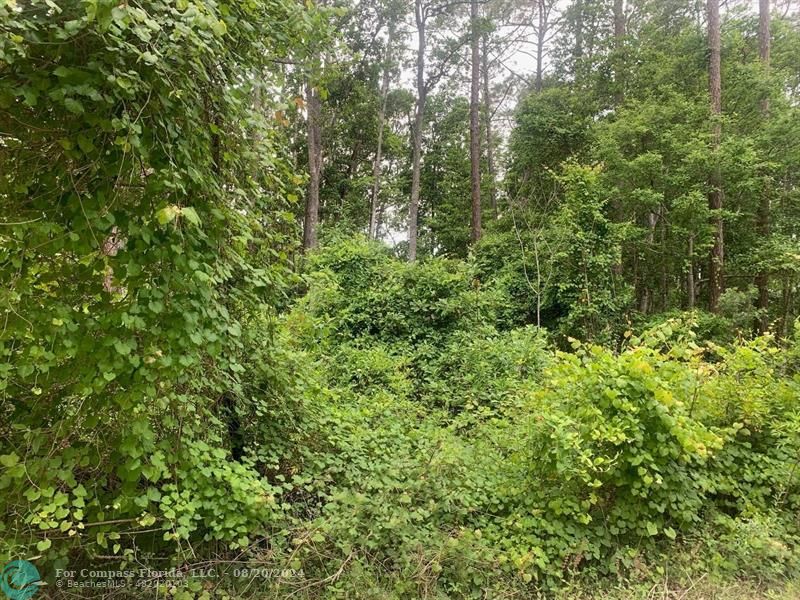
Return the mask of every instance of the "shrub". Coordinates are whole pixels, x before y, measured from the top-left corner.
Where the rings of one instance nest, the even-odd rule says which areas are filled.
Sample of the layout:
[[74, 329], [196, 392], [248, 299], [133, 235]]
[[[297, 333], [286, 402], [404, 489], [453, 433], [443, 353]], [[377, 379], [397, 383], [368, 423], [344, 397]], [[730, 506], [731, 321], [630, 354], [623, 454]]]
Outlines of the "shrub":
[[[449, 335], [457, 331], [468, 331], [474, 326], [492, 321], [497, 298], [489, 292], [483, 290], [471, 267], [460, 261], [435, 259], [410, 264], [393, 259], [378, 245], [351, 240], [326, 248], [312, 257], [309, 266], [309, 293], [297, 309], [309, 312], [313, 317], [330, 324], [331, 340], [339, 342], [362, 338], [383, 343], [416, 346], [429, 345], [441, 349]], [[313, 285], [322, 281], [325, 285]]]
[[560, 577], [566, 567], [593, 561], [609, 570], [616, 552], [622, 547], [651, 547], [659, 539], [675, 539], [681, 531], [689, 531], [700, 522], [711, 483], [707, 460], [722, 448], [724, 437], [692, 416], [692, 395], [698, 383], [694, 364], [645, 346], [631, 347], [618, 356], [603, 348], [575, 343], [575, 354], [559, 354], [556, 364], [545, 372], [541, 390], [533, 392], [525, 408], [522, 446], [510, 455], [509, 487], [505, 489], [506, 517], [491, 524], [492, 537], [512, 554], [517, 569], [526, 579]]
[[800, 512], [800, 394], [800, 383], [797, 379], [779, 376], [786, 370], [786, 355], [767, 338], [758, 339], [732, 348], [714, 347], [720, 360], [713, 377], [708, 377], [701, 391], [698, 409], [703, 410], [705, 420], [719, 427], [727, 427], [730, 432], [724, 448], [714, 459], [716, 501], [725, 509], [743, 513], [754, 511], [782, 509]]
[[414, 385], [409, 378], [409, 360], [401, 354], [393, 354], [384, 344], [377, 344], [373, 346], [363, 347], [353, 344], [342, 344], [325, 360], [329, 385], [349, 388], [358, 394], [369, 396], [383, 392], [388, 393], [399, 399], [409, 398]]
[[308, 572], [327, 571], [332, 556], [343, 562], [369, 563], [375, 571], [390, 573], [405, 586], [414, 586], [448, 577], [446, 573], [470, 570], [477, 577], [480, 572], [476, 564], [486, 557], [474, 548], [466, 555], [461, 554], [470, 544], [462, 540], [462, 531], [484, 507], [499, 463], [492, 453], [466, 442], [443, 425], [442, 415], [431, 413], [416, 402], [400, 399], [381, 392], [366, 397], [339, 390], [326, 398], [324, 415], [319, 422], [322, 446], [305, 457], [307, 469], [298, 482], [316, 495], [314, 514], [296, 541]]
[[426, 403], [456, 409], [473, 409], [478, 406], [499, 407], [518, 394], [520, 388], [538, 381], [551, 356], [543, 329], [529, 327], [499, 332], [488, 326], [471, 332], [460, 332], [453, 335], [441, 354], [424, 364], [420, 395]]
[[800, 544], [797, 523], [787, 523], [786, 515], [773, 511], [755, 510], [733, 517], [722, 512], [712, 512], [709, 516], [706, 526], [701, 528], [697, 537], [697, 560], [713, 572], [737, 578], [751, 579], [760, 582], [772, 583], [782, 581], [800, 571], [800, 554], [796, 551]]
[[[0, 44], [0, 107], [4, 121], [0, 186], [5, 225], [0, 243], [0, 299], [5, 317], [0, 339], [0, 508], [3, 532], [0, 553], [19, 557], [44, 554], [45, 561], [134, 552], [141, 540], [152, 550], [180, 558], [187, 546], [172, 540], [190, 538], [194, 545], [214, 537], [224, 547], [273, 518], [272, 507], [256, 508], [257, 498], [271, 490], [256, 470], [228, 462], [232, 452], [224, 399], [253, 407], [254, 379], [277, 386], [262, 396], [280, 396], [280, 377], [256, 377], [247, 358], [256, 351], [244, 328], [272, 313], [289, 277], [286, 253], [294, 237], [291, 210], [300, 181], [290, 178], [291, 162], [285, 136], [265, 115], [267, 105], [253, 107], [254, 87], [275, 81], [264, 69], [268, 56], [285, 56], [311, 29], [303, 7], [288, 1], [174, 6], [171, 2], [116, 3], [103, 0], [19, 7], [13, 2], [0, 4], [4, 32]], [[269, 353], [270, 337], [267, 330], [258, 343], [261, 356]]]

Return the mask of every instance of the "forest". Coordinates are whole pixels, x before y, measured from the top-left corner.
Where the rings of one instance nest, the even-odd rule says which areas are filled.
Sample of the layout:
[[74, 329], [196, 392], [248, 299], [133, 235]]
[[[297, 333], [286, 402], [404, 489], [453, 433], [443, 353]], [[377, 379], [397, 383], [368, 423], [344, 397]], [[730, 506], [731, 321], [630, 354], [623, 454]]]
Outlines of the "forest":
[[0, 0], [0, 591], [11, 600], [37, 598], [340, 599], [787, 600], [800, 598], [800, 3], [788, 0]]

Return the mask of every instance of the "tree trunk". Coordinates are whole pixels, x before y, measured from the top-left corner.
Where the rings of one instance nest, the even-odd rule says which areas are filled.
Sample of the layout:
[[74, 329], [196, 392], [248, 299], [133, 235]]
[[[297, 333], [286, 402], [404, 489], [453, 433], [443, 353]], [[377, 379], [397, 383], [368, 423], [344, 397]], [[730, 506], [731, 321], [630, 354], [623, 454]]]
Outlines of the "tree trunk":
[[319, 96], [311, 84], [307, 83], [306, 90], [308, 163], [310, 176], [306, 200], [306, 205], [304, 222], [303, 245], [304, 250], [315, 248], [318, 244], [317, 231], [319, 218], [320, 190], [320, 179], [322, 152], [320, 124], [321, 114], [321, 105]]
[[[770, 5], [769, 0], [759, 0], [759, 27], [758, 31], [760, 60], [765, 74], [769, 72], [770, 64]], [[765, 333], [769, 326], [769, 272], [764, 268], [756, 277], [756, 283], [758, 290], [758, 308], [760, 313], [757, 326], [758, 333]], [[757, 229], [764, 242], [770, 237], [770, 186], [769, 175], [765, 172], [757, 218]], [[769, 97], [766, 93], [761, 99], [760, 108], [764, 122], [769, 118]]]
[[781, 337], [785, 338], [788, 336], [792, 321], [792, 304], [793, 300], [792, 295], [793, 279], [790, 275], [786, 275], [783, 280], [782, 299], [783, 306], [780, 331], [781, 331]]
[[547, 20], [548, 15], [547, 13], [546, 0], [538, 0], [538, 23], [536, 45], [536, 68], [535, 89], [536, 93], [541, 92], [543, 85], [543, 60], [544, 46], [548, 27]]
[[423, 119], [427, 93], [424, 79], [426, 38], [424, 8], [422, 0], [415, 0], [415, 16], [418, 38], [418, 44], [416, 66], [416, 78], [417, 96], [412, 135], [412, 170], [411, 193], [408, 219], [408, 261], [415, 261], [417, 253], [418, 223], [417, 224], [419, 204], [421, 171], [421, 155]]
[[377, 236], [377, 230], [380, 183], [382, 167], [382, 149], [385, 118], [390, 80], [392, 46], [395, 30], [395, 22], [390, 22], [389, 26], [386, 51], [384, 61], [381, 91], [381, 102], [378, 114], [378, 134], [377, 145], [373, 168], [373, 183], [370, 204], [370, 214], [368, 238], [374, 240]]
[[[648, 211], [647, 216], [647, 220], [648, 232], [646, 238], [646, 246], [647, 254], [643, 271], [645, 275], [649, 274], [652, 261], [651, 257], [654, 253], [655, 231], [659, 221], [659, 215], [652, 211]], [[654, 303], [652, 300], [655, 292], [649, 286], [649, 280], [643, 281], [639, 280], [639, 311], [647, 315]]]
[[481, 237], [481, 184], [480, 161], [480, 82], [479, 23], [478, 0], [471, 0], [471, 86], [470, 109], [470, 151], [471, 173], [471, 241], [474, 245]]
[[614, 20], [614, 33], [615, 45], [618, 50], [621, 44], [621, 41], [625, 34], [624, 4], [623, 0], [614, 0], [613, 12]]
[[615, 68], [614, 80], [615, 88], [615, 103], [618, 108], [624, 102], [624, 72], [622, 56], [625, 27], [624, 4], [623, 0], [614, 0], [613, 10], [614, 30]]
[[498, 214], [494, 157], [492, 122], [492, 109], [490, 91], [489, 60], [488, 59], [488, 35], [484, 33], [483, 38], [482, 67], [483, 65], [483, 95], [485, 120], [486, 153], [487, 165], [488, 187], [490, 203], [494, 218], [498, 219]]
[[694, 251], [694, 234], [690, 234], [688, 242], [689, 268], [688, 266], [687, 285], [688, 307], [689, 311], [695, 308], [696, 295], [695, 286]]
[[573, 51], [573, 59], [575, 62], [574, 70], [578, 72], [578, 63], [583, 56], [583, 42], [584, 0], [575, 0], [574, 6], [575, 12], [575, 37]]
[[669, 283], [668, 264], [666, 259], [667, 255], [667, 249], [666, 245], [667, 235], [667, 223], [665, 207], [662, 205], [659, 211], [661, 224], [660, 233], [660, 246], [661, 288], [661, 293], [662, 309], [665, 313], [669, 307]]
[[721, 213], [722, 205], [722, 185], [718, 154], [721, 138], [721, 40], [719, 6], [719, 0], [707, 0], [709, 59], [709, 84], [712, 127], [712, 143], [713, 165], [709, 183], [710, 187], [708, 198], [709, 209], [713, 211], [711, 222], [714, 231], [709, 263], [709, 310], [714, 313], [718, 312], [720, 297], [724, 288], [723, 270], [724, 266], [724, 243], [723, 220]]

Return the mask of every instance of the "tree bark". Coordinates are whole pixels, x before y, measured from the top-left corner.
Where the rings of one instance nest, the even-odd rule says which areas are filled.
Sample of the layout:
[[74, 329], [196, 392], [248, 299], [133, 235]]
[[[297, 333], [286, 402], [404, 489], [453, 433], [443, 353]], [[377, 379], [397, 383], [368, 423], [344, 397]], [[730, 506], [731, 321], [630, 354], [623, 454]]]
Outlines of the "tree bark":
[[[759, 0], [759, 27], [758, 32], [760, 61], [765, 75], [769, 72], [770, 64], [770, 0]], [[756, 283], [758, 290], [758, 304], [759, 314], [757, 329], [758, 333], [765, 333], [769, 328], [769, 271], [765, 268], [756, 276]], [[769, 175], [765, 173], [757, 217], [757, 229], [763, 241], [769, 239], [771, 226], [770, 219], [770, 186]], [[769, 96], [766, 92], [759, 103], [762, 116], [765, 121], [769, 118]]]
[[615, 68], [614, 80], [615, 88], [614, 101], [618, 108], [624, 101], [624, 73], [622, 55], [625, 32], [625, 25], [624, 4], [624, 0], [614, 0], [613, 10], [614, 30]]
[[480, 161], [480, 82], [479, 23], [478, 0], [471, 0], [471, 86], [470, 109], [470, 152], [471, 174], [471, 240], [473, 244], [479, 241], [481, 237], [481, 184]]
[[377, 235], [379, 197], [382, 167], [382, 149], [385, 118], [390, 80], [392, 46], [395, 30], [395, 23], [390, 21], [388, 32], [387, 44], [384, 62], [381, 89], [381, 102], [378, 114], [378, 134], [377, 145], [373, 168], [373, 183], [370, 204], [370, 217], [368, 235], [369, 239], [375, 239]]
[[544, 47], [548, 26], [548, 13], [546, 5], [546, 0], [538, 0], [538, 27], [536, 32], [537, 36], [536, 41], [536, 67], [535, 90], [537, 93], [542, 91], [543, 83], [543, 59]]
[[694, 310], [696, 301], [695, 280], [694, 253], [694, 234], [690, 234], [688, 242], [688, 252], [689, 264], [687, 278], [687, 285], [688, 307], [689, 310]]
[[412, 134], [412, 170], [411, 193], [408, 220], [408, 261], [415, 261], [417, 254], [418, 222], [421, 170], [421, 155], [423, 119], [427, 93], [424, 77], [425, 66], [426, 33], [424, 9], [422, 0], [415, 0], [415, 16], [418, 38], [418, 44], [416, 66], [416, 77], [417, 97]]
[[[648, 211], [647, 216], [647, 222], [648, 232], [646, 238], [646, 252], [644, 270], [645, 275], [649, 274], [654, 252], [655, 233], [659, 220], [659, 214], [652, 211]], [[647, 314], [655, 303], [653, 299], [655, 291], [649, 287], [649, 280], [639, 280], [639, 286], [638, 290], [639, 298], [639, 309], [641, 313]]]
[[614, 20], [614, 30], [615, 44], [618, 48], [621, 40], [625, 34], [624, 4], [623, 0], [614, 0], [613, 12]]
[[781, 331], [781, 337], [785, 338], [788, 336], [792, 321], [792, 311], [793, 297], [792, 290], [794, 283], [791, 275], [786, 275], [783, 280], [782, 297], [783, 306], [780, 331]]
[[575, 0], [574, 6], [575, 12], [575, 36], [573, 52], [573, 59], [575, 62], [575, 70], [578, 71], [578, 63], [583, 56], [583, 42], [584, 0]]
[[310, 177], [307, 191], [303, 238], [303, 250], [314, 249], [318, 245], [317, 232], [319, 219], [321, 158], [322, 151], [320, 123], [321, 115], [321, 104], [319, 96], [311, 84], [306, 83], [307, 137], [309, 173]]
[[485, 124], [486, 150], [488, 185], [490, 204], [494, 218], [498, 219], [498, 214], [496, 186], [496, 176], [495, 172], [492, 121], [492, 108], [490, 92], [490, 79], [488, 53], [488, 35], [484, 33], [483, 36], [482, 60], [483, 74], [483, 98], [485, 118]]
[[719, 0], [707, 0], [709, 60], [709, 89], [712, 126], [712, 154], [713, 166], [709, 182], [710, 186], [708, 197], [709, 208], [713, 213], [711, 219], [713, 230], [713, 242], [710, 254], [709, 267], [709, 294], [708, 307], [711, 312], [716, 313], [719, 309], [719, 300], [724, 288], [724, 242], [723, 219], [720, 213], [723, 205], [721, 176], [718, 160], [718, 155], [721, 139], [721, 42]]

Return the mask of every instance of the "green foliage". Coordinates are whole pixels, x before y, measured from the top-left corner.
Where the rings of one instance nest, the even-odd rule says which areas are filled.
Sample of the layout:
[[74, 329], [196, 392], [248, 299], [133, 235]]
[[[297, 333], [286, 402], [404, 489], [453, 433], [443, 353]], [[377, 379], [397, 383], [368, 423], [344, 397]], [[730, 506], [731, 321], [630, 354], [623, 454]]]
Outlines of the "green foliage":
[[624, 227], [614, 223], [607, 216], [608, 198], [600, 180], [601, 169], [570, 164], [565, 166], [561, 181], [565, 189], [565, 200], [555, 217], [558, 227], [568, 241], [554, 259], [559, 273], [557, 299], [569, 311], [561, 326], [562, 332], [582, 337], [610, 342], [621, 333], [623, 312], [629, 301], [625, 283], [615, 276], [615, 267], [621, 262], [621, 245]]
[[362, 394], [372, 394], [384, 391], [398, 398], [408, 398], [413, 390], [413, 384], [409, 377], [409, 360], [405, 357], [392, 352], [391, 347], [383, 344], [367, 345], [367, 347], [345, 344], [341, 344], [328, 361], [328, 380], [333, 386], [350, 388]]
[[[286, 254], [294, 229], [287, 211], [297, 190], [282, 135], [253, 104], [257, 89], [277, 80], [264, 71], [265, 60], [284, 56], [309, 33], [309, 13], [294, 2], [203, 3], [190, 1], [129, 3], [94, 0], [84, 3], [2, 3], [0, 43], [0, 195], [4, 208], [0, 244], [0, 282], [4, 324], [0, 338], [0, 401], [2, 452], [9, 467], [0, 478], [4, 519], [2, 555], [31, 556], [33, 547], [62, 562], [74, 550], [123, 556], [152, 536], [152, 550], [163, 546], [179, 555], [184, 541], [220, 540], [234, 547], [246, 544], [252, 532], [277, 516], [274, 489], [250, 463], [231, 463], [231, 421], [224, 405], [268, 416], [276, 400], [292, 411], [282, 394], [291, 389], [286, 374], [272, 374], [271, 315], [289, 276]], [[256, 438], [253, 444], [271, 446], [272, 439]], [[257, 339], [244, 329], [261, 327]], [[260, 379], [268, 393], [249, 382]]]
[[450, 408], [464, 408], [471, 410], [481, 406], [498, 408], [504, 405], [519, 392], [521, 387], [539, 379], [550, 358], [544, 333], [532, 326], [500, 332], [490, 327], [454, 334], [441, 354], [423, 365], [422, 374], [421, 394], [426, 403], [433, 405], [441, 403]]
[[[321, 488], [322, 507], [317, 518], [308, 524], [309, 538], [300, 549], [309, 560], [304, 566], [315, 570], [326, 568], [325, 556], [332, 550], [344, 559], [355, 556], [397, 574], [400, 586], [407, 577], [412, 586], [415, 578], [438, 577], [446, 564], [460, 561], [458, 540], [451, 540], [448, 531], [464, 522], [482, 500], [481, 484], [485, 484], [486, 459], [464, 445], [463, 441], [440, 426], [436, 415], [426, 416], [426, 410], [420, 405], [379, 393], [369, 396], [342, 393], [329, 400], [329, 412], [321, 424], [325, 431], [326, 451], [307, 457], [313, 469], [304, 475], [314, 489]], [[423, 566], [430, 559], [433, 564]]]
[[564, 192], [558, 206], [551, 207], [546, 218], [531, 217], [525, 206], [512, 205], [509, 213], [475, 249], [474, 261], [479, 272], [504, 299], [498, 304], [498, 324], [504, 328], [532, 323], [555, 330], [561, 343], [570, 335], [614, 344], [626, 327], [625, 318], [631, 302], [631, 290], [619, 271], [624, 243], [631, 234], [629, 228], [611, 219], [613, 193], [606, 184], [601, 166], [591, 167], [568, 162], [550, 174]]
[[[706, 43], [690, 7], [651, 1], [626, 14], [626, 36], [612, 36], [602, 3], [573, 3], [563, 14], [550, 76], [521, 98], [497, 191], [498, 209], [479, 244], [469, 245], [468, 103], [448, 83], [448, 69], [460, 52], [462, 19], [451, 3], [428, 4], [430, 54], [421, 175], [420, 262], [396, 260], [398, 249], [358, 238], [369, 217], [379, 110], [385, 110], [382, 189], [377, 208], [384, 232], [404, 228], [408, 175], [406, 137], [415, 99], [404, 89], [381, 94], [403, 62], [402, 31], [389, 49], [383, 27], [407, 17], [408, 4], [391, 0], [314, 8], [314, 2], [182, 0], [0, 2], [0, 505], [0, 556], [36, 560], [51, 585], [55, 568], [91, 564], [181, 566], [249, 563], [293, 571], [293, 578], [259, 582], [193, 580], [183, 589], [159, 586], [158, 597], [529, 598], [656, 573], [668, 577], [672, 563], [716, 576], [779, 584], [800, 573], [800, 353], [797, 165], [799, 36], [793, 16], [774, 15], [773, 68], [759, 64], [754, 20], [730, 9], [724, 36], [722, 144], [713, 151], [707, 101]], [[322, 248], [296, 258], [305, 112], [299, 88], [315, 86], [322, 101]], [[707, 296], [707, 258], [715, 215], [724, 220], [727, 287], [715, 315], [695, 310]], [[719, 168], [726, 207], [718, 216], [708, 210], [709, 174]], [[486, 22], [488, 64], [496, 63], [491, 23]], [[766, 322], [774, 333], [753, 339], [753, 325]]]
[[437, 95], [429, 99], [426, 115], [430, 122], [425, 142], [426, 155], [421, 174], [421, 223], [423, 235], [420, 241], [422, 248], [432, 255], [465, 258], [469, 246], [471, 205], [470, 188], [469, 131], [464, 125], [469, 119], [469, 102], [463, 98], [449, 98], [443, 95]]
[[[531, 530], [540, 530], [554, 536], [538, 535], [548, 557], [552, 560], [554, 552], [560, 560], [601, 560], [621, 546], [634, 545], [659, 535], [674, 539], [681, 529], [690, 529], [701, 521], [705, 493], [711, 482], [705, 473], [708, 458], [723, 445], [722, 437], [692, 417], [691, 404], [697, 376], [676, 349], [668, 355], [647, 347], [633, 347], [617, 357], [597, 346], [583, 347], [577, 345], [577, 354], [562, 355], [558, 365], [548, 372], [543, 390], [534, 397], [528, 422], [529, 444], [515, 461], [524, 472], [529, 485], [520, 486], [522, 512], [514, 511], [512, 518], [529, 520]], [[536, 516], [523, 517], [526, 512]]]
[[[788, 56], [797, 57], [797, 15], [772, 15], [771, 50], [778, 59], [766, 70], [759, 59], [757, 18], [740, 9], [725, 16], [723, 28], [722, 76], [724, 91], [721, 145], [714, 152], [708, 115], [707, 40], [688, 7], [670, 2], [627, 15], [622, 39], [613, 34], [601, 8], [575, 3], [565, 11], [561, 43], [553, 56], [556, 74], [540, 89], [533, 89], [519, 102], [509, 146], [509, 170], [505, 183], [516, 222], [534, 223], [533, 232], [552, 232], [552, 217], [569, 199], [569, 187], [557, 183], [563, 164], [602, 165], [598, 189], [604, 201], [603, 216], [621, 234], [609, 247], [618, 246], [619, 261], [604, 289], [615, 289], [617, 304], [610, 312], [612, 321], [629, 320], [705, 305], [708, 291], [705, 277], [713, 236], [708, 203], [710, 173], [718, 169], [724, 196], [722, 212], [728, 295], [721, 308], [724, 317], [745, 335], [758, 325], [785, 336], [796, 315], [796, 269], [783, 241], [798, 236], [794, 185], [781, 184], [797, 165], [796, 93], [795, 76], [786, 69]], [[597, 336], [595, 317], [573, 298], [568, 306], [540, 306], [546, 325], [583, 337]], [[753, 296], [748, 288], [761, 285], [760, 295]], [[609, 342], [614, 336], [602, 335], [597, 338]], [[550, 283], [560, 285], [558, 276]]]
[[[363, 298], [394, 311], [399, 298], [387, 282], [401, 275], [411, 303], [446, 263], [435, 260], [409, 266], [389, 258], [376, 247], [350, 241], [327, 248], [311, 259], [326, 271], [308, 275], [311, 289], [290, 316], [298, 342], [317, 358], [321, 378], [333, 386], [318, 399], [318, 430], [294, 485], [305, 490], [305, 505], [314, 507], [293, 542], [307, 575], [320, 578], [336, 563], [340, 574], [329, 590], [345, 595], [362, 584], [387, 597], [425, 592], [470, 597], [490, 588], [498, 594], [560, 589], [566, 579], [580, 573], [591, 577], [630, 576], [674, 544], [701, 555], [697, 562], [716, 573], [747, 577], [758, 561], [770, 561], [770, 580], [779, 581], [797, 566], [797, 507], [800, 478], [792, 475], [800, 450], [798, 445], [796, 360], [768, 339], [726, 347], [697, 343], [702, 313], [666, 320], [636, 336], [627, 331], [620, 353], [572, 340], [570, 353], [550, 350], [541, 331], [531, 327], [498, 331], [486, 312], [482, 322], [427, 319], [425, 328], [409, 322], [406, 336], [385, 337], [382, 330], [350, 329], [355, 310], [373, 310]], [[448, 298], [464, 285], [461, 278], [448, 279], [449, 293], [438, 287], [435, 299]]]
[[563, 162], [571, 157], [580, 157], [585, 150], [589, 139], [590, 106], [585, 103], [585, 99], [565, 85], [526, 95], [517, 110], [516, 125], [510, 140], [510, 184], [512, 197], [520, 199], [545, 212], [551, 207], [556, 185], [554, 174]]
[[780, 513], [756, 511], [751, 515], [746, 514], [740, 518], [733, 518], [723, 513], [714, 513], [707, 526], [702, 528], [699, 533], [704, 538], [701, 543], [706, 556], [703, 560], [709, 569], [740, 579], [767, 582], [782, 581], [788, 573], [796, 573], [800, 565], [796, 549], [798, 544], [797, 529]]
[[[491, 281], [492, 285], [504, 299], [497, 308], [497, 321], [500, 328], [507, 329], [536, 323], [537, 319], [536, 309], [537, 293], [541, 296], [540, 304], [544, 306], [545, 317], [543, 323], [548, 324], [553, 321], [547, 318], [548, 309], [553, 305], [549, 273], [539, 273], [537, 269], [536, 251], [541, 247], [544, 251], [544, 244], [537, 244], [542, 236], [537, 236], [538, 232], [528, 228], [525, 222], [517, 224], [512, 220], [505, 218], [497, 223], [494, 230], [487, 232], [473, 250], [473, 258], [479, 277], [483, 280]], [[538, 263], [546, 267], [553, 264], [542, 261]], [[552, 247], [548, 247], [548, 258], [552, 253]]]
[[[485, 322], [491, 322], [495, 306], [495, 297], [491, 292], [485, 291], [470, 266], [462, 262], [443, 259], [434, 259], [416, 264], [407, 264], [394, 259], [378, 244], [368, 244], [355, 240], [332, 245], [311, 258], [311, 289], [303, 304], [317, 319], [327, 324], [332, 341], [361, 340], [414, 348], [421, 352], [439, 350], [453, 333], [468, 330]], [[324, 285], [313, 285], [322, 278]]]
[[705, 386], [708, 404], [700, 407], [709, 413], [709, 420], [736, 429], [734, 439], [715, 460], [719, 473], [717, 491], [720, 503], [747, 514], [764, 506], [779, 506], [795, 513], [800, 505], [800, 483], [794, 475], [800, 454], [800, 420], [797, 403], [799, 387], [797, 377], [781, 376], [787, 368], [784, 357], [765, 339], [759, 339], [731, 350], [718, 348], [717, 352], [724, 361], [719, 370], [719, 375]]

